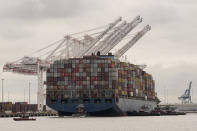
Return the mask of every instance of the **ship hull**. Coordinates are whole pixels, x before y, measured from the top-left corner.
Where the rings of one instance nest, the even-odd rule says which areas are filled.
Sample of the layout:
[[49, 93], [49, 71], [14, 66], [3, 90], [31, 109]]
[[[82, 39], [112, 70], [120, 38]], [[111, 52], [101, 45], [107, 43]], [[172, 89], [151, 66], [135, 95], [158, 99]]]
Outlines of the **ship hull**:
[[[136, 65], [124, 62], [122, 62], [114, 57], [113, 55], [105, 55], [99, 56], [92, 55], [90, 56], [83, 56], [83, 58], [74, 58], [59, 60], [55, 61], [50, 67], [47, 71], [47, 93], [47, 105], [58, 112], [61, 115], [65, 115], [80, 114], [83, 110], [87, 115], [94, 116], [119, 116], [128, 114], [132, 114], [134, 112], [149, 112], [156, 107], [158, 100], [156, 96], [155, 87], [155, 82], [150, 74], [147, 73], [140, 68]], [[78, 107], [83, 107], [82, 109]]]
[[157, 102], [155, 101], [151, 101], [136, 99], [120, 98], [118, 103], [117, 104], [121, 111], [126, 112], [139, 112], [142, 108], [143, 106], [147, 107], [146, 111], [151, 112], [149, 111], [155, 110], [153, 109], [157, 106]]
[[[88, 116], [118, 116], [131, 115], [140, 112], [143, 106], [149, 107], [147, 111], [151, 111], [157, 106], [157, 102], [155, 101], [150, 101], [137, 99], [127, 98], [119, 98], [117, 102], [117, 99], [110, 99], [113, 101], [110, 103], [105, 103], [105, 99], [101, 99], [101, 103], [94, 103], [94, 99], [91, 99], [89, 103], [80, 103], [80, 104], [84, 104], [85, 108], [85, 110]], [[47, 100], [47, 105], [58, 112], [59, 116], [72, 116], [72, 114], [76, 113], [76, 109], [79, 104], [79, 103], [72, 103], [62, 104], [61, 101], [57, 101], [56, 103], [51, 104], [49, 100]]]

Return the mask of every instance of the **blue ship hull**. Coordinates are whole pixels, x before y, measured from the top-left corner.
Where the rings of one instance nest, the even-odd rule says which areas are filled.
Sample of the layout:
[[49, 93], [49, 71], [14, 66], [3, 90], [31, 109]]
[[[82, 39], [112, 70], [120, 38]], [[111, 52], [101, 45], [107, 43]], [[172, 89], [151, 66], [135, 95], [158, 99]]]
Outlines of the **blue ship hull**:
[[124, 98], [119, 98], [115, 99], [115, 98], [96, 99], [90, 98], [92, 99], [81, 99], [77, 98], [79, 99], [75, 99], [57, 100], [51, 100], [47, 99], [46, 104], [51, 108], [57, 111], [60, 116], [70, 116], [73, 114], [77, 113], [77, 107], [81, 104], [83, 104], [86, 114], [92, 116], [115, 116], [132, 115], [136, 113], [140, 112], [143, 106], [147, 106], [148, 108], [148, 112], [152, 111], [157, 105], [157, 101], [153, 100], [144, 100], [140, 99]]
[[[94, 116], [120, 116], [124, 114], [118, 107], [115, 99], [109, 99], [111, 100], [110, 103], [106, 103], [105, 100], [106, 99], [99, 99], [102, 100], [98, 103], [95, 103], [95, 99], [89, 99], [88, 103], [86, 102], [81, 103], [83, 104], [87, 113], [87, 115]], [[60, 116], [70, 116], [75, 113], [77, 112], [77, 108], [80, 103], [74, 103], [73, 104], [72, 99], [66, 101], [66, 103], [65, 103], [60, 100], [54, 101], [52, 102], [48, 99], [47, 98], [46, 104], [51, 108], [55, 110], [59, 113]], [[74, 99], [79, 101], [81, 101], [78, 99]]]

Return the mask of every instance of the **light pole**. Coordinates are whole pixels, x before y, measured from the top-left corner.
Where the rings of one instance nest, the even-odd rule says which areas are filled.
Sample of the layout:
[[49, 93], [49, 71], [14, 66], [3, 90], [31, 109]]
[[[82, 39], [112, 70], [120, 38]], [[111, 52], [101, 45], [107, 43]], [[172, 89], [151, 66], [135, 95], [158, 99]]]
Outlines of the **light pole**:
[[24, 103], [25, 101], [25, 87], [24, 89]]
[[4, 102], [4, 96], [3, 83], [4, 79], [0, 79], [2, 80], [2, 102]]
[[31, 83], [29, 81], [29, 105], [30, 103], [30, 89]]
[[8, 103], [9, 101], [9, 96], [10, 92], [8, 90]]

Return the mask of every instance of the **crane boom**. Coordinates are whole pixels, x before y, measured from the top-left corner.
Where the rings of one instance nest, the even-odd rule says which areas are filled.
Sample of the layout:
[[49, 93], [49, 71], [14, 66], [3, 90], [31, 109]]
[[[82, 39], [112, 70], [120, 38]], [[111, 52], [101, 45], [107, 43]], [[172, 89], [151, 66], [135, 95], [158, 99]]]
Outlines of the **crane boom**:
[[146, 26], [132, 38], [129, 42], [116, 52], [115, 53], [115, 57], [119, 58], [133, 46], [138, 40], [148, 32], [151, 28], [148, 24], [147, 26]]
[[112, 49], [125, 37], [140, 23], [142, 22], [142, 18], [139, 17], [141, 16], [137, 16], [134, 20], [127, 25], [124, 29], [120, 30], [120, 31], [117, 36], [112, 40], [114, 41], [110, 41], [112, 42], [106, 46], [108, 47], [106, 47], [102, 50], [101, 54], [105, 55], [106, 54]]
[[111, 40], [118, 30], [119, 30], [124, 26], [126, 25], [126, 21], [122, 22], [119, 26], [115, 27], [115, 30], [108, 35], [104, 40], [100, 42], [88, 52], [88, 54], [95, 53], [99, 51], [105, 44], [106, 46], [106, 42], [107, 43]]
[[128, 24], [129, 26], [128, 22], [126, 25], [122, 26], [122, 28], [121, 28], [114, 34], [112, 38], [108, 40], [106, 44], [101, 48], [100, 49], [99, 51], [103, 54], [103, 52], [106, 48], [112, 44], [113, 44], [114, 40], [118, 38], [116, 37], [119, 37], [121, 32], [127, 28], [128, 28]]
[[81, 52], [83, 53], [80, 53], [78, 57], [81, 57], [87, 53], [85, 52], [87, 52], [101, 39], [115, 26], [123, 19], [120, 17], [116, 20], [114, 21], [116, 22], [111, 23], [108, 28], [99, 35], [93, 42], [89, 44], [88, 48], [85, 50]]
[[54, 49], [46, 59], [47, 60], [49, 60], [51, 57], [56, 51], [57, 50], [64, 44], [64, 42], [70, 38], [69, 36], [66, 36], [66, 38], [64, 38], [60, 44]]

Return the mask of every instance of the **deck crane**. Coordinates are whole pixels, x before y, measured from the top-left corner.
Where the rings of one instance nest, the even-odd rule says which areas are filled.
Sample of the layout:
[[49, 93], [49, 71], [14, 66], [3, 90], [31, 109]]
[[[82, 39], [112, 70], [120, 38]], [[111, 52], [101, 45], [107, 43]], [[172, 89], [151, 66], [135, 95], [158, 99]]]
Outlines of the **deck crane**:
[[141, 16], [137, 16], [134, 20], [127, 24], [128, 25], [121, 30], [120, 31], [116, 37], [112, 40], [110, 44], [109, 44], [101, 50], [101, 54], [105, 55], [112, 49], [125, 37], [140, 23], [142, 22], [142, 18], [139, 17]]
[[113, 39], [113, 37], [121, 28], [127, 24], [126, 20], [125, 22], [124, 20], [119, 26], [115, 27], [114, 31], [113, 31], [105, 38], [95, 46], [90, 49], [86, 54], [90, 54], [93, 53], [96, 54], [99, 50], [100, 52], [100, 49], [104, 46], [112, 39]]
[[93, 42], [89, 44], [90, 45], [86, 48], [88, 49], [86, 49], [80, 53], [77, 57], [81, 57], [85, 55], [86, 55], [87, 52], [94, 46], [95, 46], [95, 44], [105, 36], [111, 29], [119, 23], [122, 19], [120, 16], [119, 18], [109, 25], [109, 27], [105, 30], [98, 36], [97, 36]]
[[182, 104], [192, 104], [191, 97], [191, 89], [192, 81], [190, 81], [189, 86], [189, 88], [185, 90], [184, 94], [181, 96], [177, 98], [180, 100], [181, 100]]
[[119, 58], [133, 46], [138, 40], [148, 32], [151, 28], [148, 24], [147, 26], [146, 26], [133, 37], [129, 42], [120, 49], [119, 50], [115, 52], [115, 57], [118, 58]]

